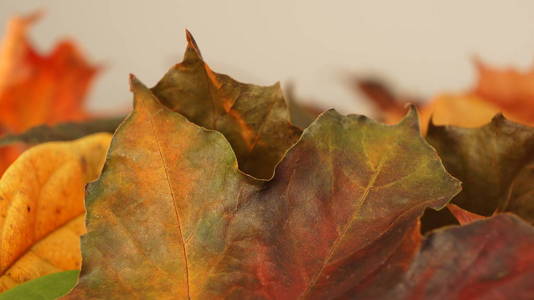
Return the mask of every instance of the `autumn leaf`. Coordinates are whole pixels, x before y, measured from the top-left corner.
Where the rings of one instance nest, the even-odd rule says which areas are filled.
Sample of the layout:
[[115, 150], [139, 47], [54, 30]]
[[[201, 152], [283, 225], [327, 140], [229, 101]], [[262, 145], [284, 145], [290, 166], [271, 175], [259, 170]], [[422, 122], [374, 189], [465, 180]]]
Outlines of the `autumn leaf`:
[[462, 226], [448, 227], [431, 233], [422, 244], [419, 252], [400, 283], [380, 299], [434, 299], [439, 300], [460, 299], [464, 300], [475, 299], [531, 299], [534, 294], [534, 251], [534, 228], [519, 218], [511, 214], [501, 214]]
[[[85, 96], [92, 81], [98, 71], [97, 67], [88, 64], [75, 45], [69, 41], [63, 41], [57, 44], [49, 54], [41, 54], [35, 49], [27, 37], [28, 28], [40, 17], [37, 13], [27, 16], [21, 16], [15, 17], [9, 21], [6, 33], [0, 47], [0, 134], [13, 133], [19, 133], [32, 127], [44, 124], [51, 125], [61, 122], [82, 120], [86, 118], [87, 114], [83, 106]], [[20, 153], [23, 148], [0, 149], [0, 175]]]
[[488, 124], [479, 128], [461, 128], [450, 126], [430, 126], [427, 137], [429, 142], [435, 147], [449, 172], [463, 182], [463, 191], [453, 199], [453, 203], [470, 212], [486, 216], [490, 216], [496, 212], [512, 212], [522, 217], [529, 222], [534, 223], [534, 196], [533, 192], [534, 168], [534, 128], [515, 123], [505, 119], [502, 115], [498, 115]]
[[91, 134], [103, 132], [113, 133], [124, 118], [125, 117], [114, 117], [112, 118], [103, 118], [77, 122], [70, 122], [60, 123], [53, 125], [42, 125], [31, 128], [19, 134], [8, 134], [0, 137], [0, 147], [1, 147], [18, 143], [33, 144], [38, 144], [46, 142], [59, 141], [66, 141], [78, 139]]
[[511, 68], [505, 69], [494, 68], [476, 59], [475, 63], [478, 73], [478, 80], [472, 92], [489, 103], [498, 107], [508, 117], [517, 122], [534, 125], [534, 69], [530, 69], [524, 72], [517, 71]]
[[362, 116], [342, 116], [334, 111], [327, 111], [305, 130], [296, 145], [291, 148], [277, 168], [274, 178], [269, 181], [254, 179], [238, 169], [236, 157], [230, 145], [221, 133], [203, 128], [188, 121], [184, 116], [167, 109], [150, 90], [132, 77], [131, 84], [135, 99], [134, 112], [121, 125], [115, 135], [102, 176], [88, 187], [86, 204], [88, 233], [82, 238], [83, 267], [79, 284], [67, 299], [92, 298], [118, 299], [127, 294], [129, 298], [186, 299], [226, 298], [311, 299], [341, 296], [349, 292], [355, 295], [377, 285], [394, 282], [407, 267], [416, 250], [413, 245], [420, 236], [416, 221], [426, 207], [441, 208], [459, 191], [459, 182], [446, 172], [434, 150], [420, 137], [414, 109], [399, 125], [390, 126], [377, 123]]
[[258, 178], [267, 179], [271, 177], [275, 166], [289, 147], [296, 142], [300, 134], [300, 130], [289, 123], [289, 112], [278, 83], [272, 86], [266, 87], [238, 82], [226, 75], [214, 73], [204, 61], [196, 44], [190, 33], [186, 32], [188, 44], [182, 63], [176, 65], [164, 76], [152, 90], [161, 102], [173, 110], [180, 113], [196, 124], [223, 133], [234, 149], [241, 169], [249, 174]]
[[26, 151], [5, 172], [0, 181], [0, 292], [24, 282], [44, 275], [65, 270], [79, 269], [81, 261], [79, 243], [79, 235], [85, 232], [84, 219], [84, 187], [86, 183], [95, 179], [99, 174], [111, 136], [107, 134], [96, 134], [71, 142], [55, 142], [42, 144]]
[[452, 214], [457, 220], [459, 224], [463, 225], [468, 224], [474, 221], [480, 220], [485, 218], [485, 217], [468, 211], [454, 204], [449, 204], [447, 207]]
[[500, 112], [498, 108], [477, 97], [463, 94], [441, 94], [432, 99], [420, 108], [420, 119], [423, 134], [426, 132], [430, 122], [436, 125], [450, 125], [467, 128], [479, 127], [490, 122], [495, 115]]

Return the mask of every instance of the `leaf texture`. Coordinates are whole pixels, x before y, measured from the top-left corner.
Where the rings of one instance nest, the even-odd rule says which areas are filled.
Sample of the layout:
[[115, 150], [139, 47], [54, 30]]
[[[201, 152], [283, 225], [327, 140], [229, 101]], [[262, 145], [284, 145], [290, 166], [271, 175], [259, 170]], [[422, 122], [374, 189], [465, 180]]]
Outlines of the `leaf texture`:
[[506, 119], [502, 115], [498, 115], [488, 124], [479, 128], [461, 128], [449, 126], [430, 126], [427, 137], [429, 142], [435, 147], [449, 172], [463, 182], [463, 191], [453, 199], [453, 203], [471, 212], [485, 216], [489, 216], [496, 212], [512, 212], [522, 217], [529, 222], [534, 223], [534, 192], [532, 183], [534, 179], [534, 128], [512, 122]]
[[109, 134], [97, 134], [72, 142], [58, 142], [42, 144], [24, 152], [4, 174], [0, 181], [0, 292], [26, 281], [51, 273], [80, 268], [80, 255], [79, 236], [85, 232], [84, 219], [84, 187], [87, 182], [95, 180], [101, 169], [107, 148], [111, 138]]
[[102, 176], [87, 188], [87, 234], [82, 239], [83, 265], [80, 283], [66, 299], [95, 298], [118, 299], [127, 295], [131, 299], [319, 299], [372, 293], [372, 289], [400, 278], [415, 254], [419, 235], [417, 220], [426, 207], [443, 208], [459, 190], [459, 182], [446, 172], [435, 152], [419, 135], [416, 111], [412, 110], [402, 122], [394, 126], [380, 124], [361, 116], [342, 116], [334, 111], [327, 111], [305, 130], [298, 142], [287, 153], [270, 181], [258, 180], [239, 171], [233, 149], [221, 133], [199, 127], [160, 103], [157, 97], [134, 77], [131, 82], [135, 100], [134, 110], [116, 132]]
[[450, 227], [435, 231], [428, 236], [423, 243], [420, 250], [401, 283], [388, 294], [384, 299], [408, 299], [412, 300], [425, 299], [447, 300], [452, 299], [464, 300], [481, 299], [493, 300], [500, 299], [513, 299], [524, 300], [531, 299], [534, 294], [534, 251], [534, 228], [519, 218], [511, 214], [502, 214], [461, 226]]
[[180, 113], [196, 124], [203, 127], [219, 131], [227, 138], [236, 153], [240, 169], [257, 178], [267, 179], [272, 176], [274, 168], [288, 148], [296, 142], [300, 134], [300, 130], [289, 122], [289, 113], [279, 84], [265, 87], [238, 82], [226, 75], [213, 72], [203, 59], [194, 39], [189, 32], [186, 32], [188, 44], [183, 61], [175, 66], [153, 87], [152, 91], [161, 102], [173, 110]]

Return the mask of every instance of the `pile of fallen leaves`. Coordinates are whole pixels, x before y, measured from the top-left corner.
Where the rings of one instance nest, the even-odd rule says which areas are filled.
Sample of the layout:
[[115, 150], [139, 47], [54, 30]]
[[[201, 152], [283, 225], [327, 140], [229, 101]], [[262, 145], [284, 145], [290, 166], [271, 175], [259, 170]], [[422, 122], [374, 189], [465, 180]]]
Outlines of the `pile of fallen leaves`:
[[24, 31], [34, 16], [14, 20], [7, 35], [20, 40], [4, 40], [0, 65], [0, 145], [5, 145], [1, 159], [8, 167], [0, 181], [0, 293], [0, 299], [175, 299], [532, 299], [534, 292], [534, 128], [527, 126], [534, 122], [534, 72], [498, 71], [478, 62], [480, 78], [473, 91], [438, 96], [430, 101], [410, 106], [376, 82], [362, 81], [356, 83], [378, 106], [379, 118], [392, 126], [358, 115], [344, 116], [331, 109], [317, 115], [314, 109], [292, 104], [291, 116], [300, 116], [304, 129], [291, 123], [289, 110], [279, 85], [263, 86], [242, 83], [210, 69], [189, 32], [184, 60], [171, 68], [153, 88], [148, 88], [132, 75], [129, 82], [134, 96], [134, 108], [112, 135], [97, 131], [113, 131], [116, 120], [103, 126], [82, 108], [82, 98], [96, 69], [87, 65], [72, 44], [62, 44], [48, 56], [40, 56], [25, 39]]

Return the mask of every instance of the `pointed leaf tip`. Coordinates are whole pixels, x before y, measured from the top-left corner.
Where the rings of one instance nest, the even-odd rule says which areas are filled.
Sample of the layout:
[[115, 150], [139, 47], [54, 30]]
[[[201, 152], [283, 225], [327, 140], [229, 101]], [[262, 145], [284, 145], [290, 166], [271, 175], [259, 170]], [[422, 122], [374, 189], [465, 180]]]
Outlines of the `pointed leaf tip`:
[[134, 74], [130, 73], [129, 75], [129, 79], [130, 91], [132, 91], [133, 92], [138, 85], [141, 84], [140, 82]]
[[197, 54], [200, 59], [202, 59], [202, 56], [197, 44], [193, 36], [189, 30], [185, 28], [186, 38], [188, 44], [187, 46], [188, 50], [191, 49]]
[[407, 126], [419, 131], [419, 120], [417, 110], [415, 105], [410, 103], [405, 106], [408, 108], [408, 111], [404, 117], [400, 122], [399, 124], [407, 125]]

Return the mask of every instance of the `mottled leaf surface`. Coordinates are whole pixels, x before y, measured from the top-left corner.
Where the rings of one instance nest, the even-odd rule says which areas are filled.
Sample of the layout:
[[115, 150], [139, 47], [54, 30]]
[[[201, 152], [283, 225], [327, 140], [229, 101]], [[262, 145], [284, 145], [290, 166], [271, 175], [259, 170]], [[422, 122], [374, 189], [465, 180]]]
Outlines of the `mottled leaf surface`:
[[435, 147], [449, 172], [463, 182], [463, 191], [453, 199], [454, 203], [471, 212], [487, 216], [497, 212], [513, 212], [530, 222], [534, 222], [534, 166], [534, 128], [518, 124], [505, 119], [502, 115], [498, 115], [488, 124], [479, 128], [460, 128], [449, 126], [430, 126], [427, 137], [429, 142]]
[[182, 62], [171, 68], [152, 90], [161, 102], [173, 110], [180, 113], [196, 124], [206, 128], [217, 130], [227, 138], [236, 153], [240, 169], [257, 178], [267, 179], [271, 177], [275, 166], [289, 147], [294, 144], [300, 135], [300, 130], [290, 124], [287, 106], [278, 83], [272, 86], [260, 86], [238, 82], [228, 76], [214, 72], [204, 61], [192, 36], [187, 32], [188, 45]]
[[402, 282], [384, 299], [428, 299], [445, 300], [456, 299], [460, 300], [481, 299], [513, 299], [524, 300], [531, 299], [534, 294], [534, 244], [534, 228], [519, 218], [511, 214], [501, 214], [462, 226], [454, 226], [435, 231], [428, 236], [423, 243], [420, 250]]
[[391, 286], [409, 266], [419, 239], [417, 220], [426, 207], [441, 208], [459, 191], [459, 183], [446, 172], [434, 150], [420, 137], [415, 109], [398, 125], [390, 126], [377, 123], [362, 116], [342, 116], [334, 111], [324, 113], [304, 131], [298, 143], [292, 147], [277, 168], [274, 178], [268, 182], [255, 179], [239, 171], [234, 151], [221, 133], [197, 126], [160, 103], [156, 96], [135, 79], [131, 81], [135, 97], [134, 111], [117, 130], [102, 175], [98, 181], [89, 185], [87, 193], [87, 235], [82, 238], [83, 266], [79, 284], [68, 297], [69, 299], [92, 298], [120, 299], [126, 296], [131, 299], [319, 299], [330, 297], [365, 294], [381, 285]]

